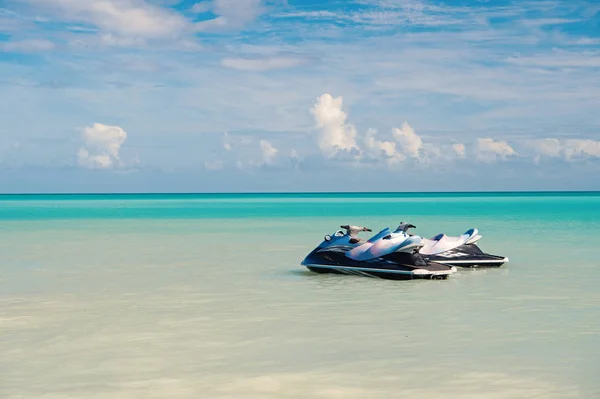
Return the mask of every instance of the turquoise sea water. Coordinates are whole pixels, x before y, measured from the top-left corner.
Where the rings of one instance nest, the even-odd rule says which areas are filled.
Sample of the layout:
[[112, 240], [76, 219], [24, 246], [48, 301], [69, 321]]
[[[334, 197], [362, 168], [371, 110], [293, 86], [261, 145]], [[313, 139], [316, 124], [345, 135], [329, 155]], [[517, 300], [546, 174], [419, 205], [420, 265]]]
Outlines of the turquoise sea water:
[[[597, 252], [600, 229], [600, 193], [508, 193], [414, 194], [76, 195], [0, 196], [0, 397], [5, 398], [457, 398], [600, 398], [600, 263]], [[298, 263], [327, 234], [346, 224], [362, 224], [376, 231], [386, 226], [394, 227], [403, 220], [417, 225], [415, 233], [429, 237], [441, 232], [456, 236], [472, 227], [480, 229], [482, 250], [511, 258], [507, 266], [491, 270], [461, 270], [444, 281], [390, 281], [350, 276], [318, 275], [305, 271]]]

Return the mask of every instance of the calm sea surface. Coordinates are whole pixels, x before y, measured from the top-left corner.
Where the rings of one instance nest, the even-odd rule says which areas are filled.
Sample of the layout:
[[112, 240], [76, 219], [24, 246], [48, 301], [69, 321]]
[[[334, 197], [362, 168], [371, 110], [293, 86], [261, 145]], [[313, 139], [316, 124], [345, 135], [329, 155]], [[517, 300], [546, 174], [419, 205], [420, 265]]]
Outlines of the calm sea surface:
[[[0, 398], [119, 398], [492, 398], [600, 398], [600, 193], [452, 194], [77, 195], [0, 196]], [[350, 276], [312, 274], [299, 265], [304, 256], [327, 235], [343, 224], [362, 224], [376, 231], [387, 226], [394, 229], [402, 220], [417, 225], [414, 233], [430, 237], [440, 232], [456, 236], [473, 227], [480, 229], [482, 250], [511, 258], [506, 266], [492, 270], [461, 270], [444, 281], [391, 281]]]

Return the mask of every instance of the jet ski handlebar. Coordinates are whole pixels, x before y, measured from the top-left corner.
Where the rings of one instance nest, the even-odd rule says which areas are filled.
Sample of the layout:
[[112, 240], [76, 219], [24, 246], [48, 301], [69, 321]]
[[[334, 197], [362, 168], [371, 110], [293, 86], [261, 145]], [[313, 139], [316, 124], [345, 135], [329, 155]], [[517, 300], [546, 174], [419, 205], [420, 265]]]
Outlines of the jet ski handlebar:
[[416, 226], [410, 223], [401, 222], [396, 231], [402, 231], [406, 232], [411, 228], [416, 228]]
[[351, 236], [355, 236], [356, 235], [360, 232], [371, 232], [372, 230], [368, 228], [361, 226], [346, 225], [342, 225], [341, 228], [346, 230], [347, 234]]

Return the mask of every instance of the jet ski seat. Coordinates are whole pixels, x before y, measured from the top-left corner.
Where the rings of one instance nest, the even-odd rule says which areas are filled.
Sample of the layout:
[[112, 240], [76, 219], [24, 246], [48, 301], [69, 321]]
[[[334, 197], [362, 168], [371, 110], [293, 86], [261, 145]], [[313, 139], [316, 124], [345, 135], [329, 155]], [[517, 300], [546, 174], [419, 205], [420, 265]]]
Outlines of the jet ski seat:
[[467, 243], [472, 243], [477, 241], [481, 236], [476, 234], [478, 233], [477, 229], [471, 229], [460, 236], [448, 236], [443, 233], [438, 234], [430, 239], [423, 239], [424, 245], [420, 252], [425, 255], [429, 255], [438, 254], [458, 247]]
[[415, 249], [411, 255], [412, 260], [415, 266], [427, 266], [427, 264], [417, 249]]

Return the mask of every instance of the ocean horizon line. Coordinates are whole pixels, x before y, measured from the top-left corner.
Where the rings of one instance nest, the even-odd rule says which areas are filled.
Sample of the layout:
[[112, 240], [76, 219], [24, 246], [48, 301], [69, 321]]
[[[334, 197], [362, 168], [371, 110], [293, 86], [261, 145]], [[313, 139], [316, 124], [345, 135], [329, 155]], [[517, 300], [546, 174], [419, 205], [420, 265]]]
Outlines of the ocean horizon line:
[[276, 195], [292, 196], [295, 195], [462, 195], [460, 194], [469, 195], [479, 194], [490, 195], [500, 195], [504, 194], [513, 195], [568, 194], [582, 195], [583, 194], [600, 194], [600, 190], [493, 190], [479, 190], [475, 191], [466, 190], [462, 191], [233, 191], [179, 192], [44, 192], [22, 193], [0, 193], [0, 197], [15, 197], [19, 196], [24, 197], [59, 196], [130, 196], [213, 196]]

